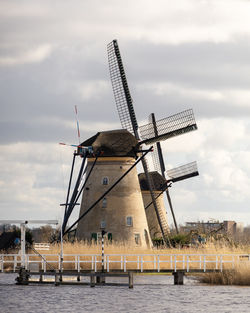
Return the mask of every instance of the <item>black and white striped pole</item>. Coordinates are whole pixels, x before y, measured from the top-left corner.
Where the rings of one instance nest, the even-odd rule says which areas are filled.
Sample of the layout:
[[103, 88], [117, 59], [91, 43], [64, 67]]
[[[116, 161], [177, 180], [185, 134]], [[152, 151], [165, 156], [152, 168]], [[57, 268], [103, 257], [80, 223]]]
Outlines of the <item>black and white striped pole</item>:
[[105, 221], [102, 221], [101, 224], [101, 245], [102, 251], [101, 262], [102, 268], [101, 273], [103, 273], [97, 276], [96, 277], [96, 282], [98, 283], [105, 284], [104, 268], [105, 262], [104, 257], [105, 259], [104, 250], [104, 236], [106, 233], [105, 229], [106, 225]]
[[101, 260], [102, 264], [102, 272], [104, 272], [104, 260], [105, 262], [104, 257], [104, 236], [106, 233], [106, 232], [103, 228], [102, 230], [102, 234], [101, 232], [102, 236], [101, 242], [102, 241], [101, 243], [102, 247], [102, 262]]

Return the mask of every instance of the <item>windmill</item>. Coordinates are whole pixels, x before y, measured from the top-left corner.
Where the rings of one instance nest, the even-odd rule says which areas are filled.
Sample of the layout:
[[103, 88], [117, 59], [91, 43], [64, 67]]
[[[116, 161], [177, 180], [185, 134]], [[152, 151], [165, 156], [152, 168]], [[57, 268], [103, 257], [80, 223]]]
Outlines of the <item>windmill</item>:
[[[170, 184], [196, 176], [200, 175], [199, 174], [196, 162], [192, 162], [167, 171], [168, 178], [166, 178], [165, 171], [165, 165], [160, 142], [158, 142], [153, 144], [154, 149], [151, 155], [153, 162], [154, 170], [161, 174], [166, 181]], [[147, 138], [147, 133], [153, 131], [156, 136], [158, 134], [158, 130], [154, 113], [151, 113], [149, 117], [149, 124], [143, 127], [142, 132]], [[167, 184], [165, 184], [165, 190], [167, 198], [172, 215], [175, 227], [177, 233], [179, 233], [178, 227], [175, 216], [173, 208], [172, 202]], [[187, 111], [179, 113], [183, 118], [185, 113], [187, 120], [194, 120], [193, 113], [191, 110], [187, 110]], [[168, 118], [168, 125], [176, 121], [178, 114]]]
[[[150, 187], [150, 193], [158, 223], [163, 237], [166, 241], [168, 230], [168, 226], [157, 205], [157, 201], [148, 170], [148, 166], [145, 158], [148, 153], [152, 151], [152, 147], [144, 149], [144, 144], [149, 145], [197, 128], [195, 122], [184, 118], [177, 120], [177, 124], [170, 131], [166, 125], [161, 126], [157, 125], [158, 134], [150, 133], [143, 139], [139, 135], [138, 126], [118, 46], [117, 41], [113, 40], [108, 46], [109, 64], [111, 79], [118, 111], [122, 125], [123, 130], [100, 131], [95, 135], [81, 143], [74, 152], [67, 196], [64, 220], [62, 230], [64, 236], [77, 225], [76, 235], [80, 239], [96, 239], [100, 233], [100, 229], [105, 228], [112, 239], [117, 240], [119, 236], [128, 241], [138, 244], [150, 245], [150, 239], [148, 235], [148, 226], [135, 166], [141, 161]], [[71, 197], [69, 198], [74, 165], [75, 156], [81, 156], [82, 162]], [[69, 218], [82, 192], [83, 193], [79, 217], [72, 225], [67, 228]]]
[[[130, 131], [141, 144], [156, 144], [160, 150], [159, 142], [197, 129], [197, 127], [192, 110], [188, 110], [160, 120], [152, 122], [139, 128], [134, 110], [133, 103], [130, 93], [122, 60], [117, 40], [114, 40], [108, 44], [108, 56], [110, 75], [116, 104], [122, 127]], [[161, 231], [164, 240], [168, 234], [168, 226], [166, 220], [163, 215], [161, 215], [154, 192], [153, 182], [150, 177], [146, 159], [143, 159], [142, 163], [149, 189], [156, 215]], [[171, 210], [174, 218], [172, 206], [171, 205]], [[166, 188], [168, 197], [169, 195], [168, 190]], [[141, 137], [138, 135], [140, 131]], [[169, 196], [169, 201], [171, 201]]]

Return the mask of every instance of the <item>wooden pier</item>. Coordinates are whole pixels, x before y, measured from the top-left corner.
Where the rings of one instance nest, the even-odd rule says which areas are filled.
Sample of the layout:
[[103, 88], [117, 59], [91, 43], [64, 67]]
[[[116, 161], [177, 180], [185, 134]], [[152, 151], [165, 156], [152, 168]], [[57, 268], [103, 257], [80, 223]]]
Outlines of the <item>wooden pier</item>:
[[[104, 268], [106, 272], [110, 272], [114, 270], [119, 270], [122, 272], [132, 271], [145, 272], [152, 270], [157, 272], [184, 270], [187, 272], [191, 272], [193, 270], [199, 270], [203, 272], [206, 272], [211, 269], [223, 271], [225, 269], [232, 269], [239, 263], [250, 263], [250, 254], [183, 254], [105, 254], [102, 262], [102, 254], [63, 254], [63, 264], [62, 264], [60, 254], [42, 254], [38, 255], [34, 254], [25, 254], [24, 261], [23, 261], [25, 269], [32, 271], [32, 266], [38, 266], [40, 270], [47, 272], [47, 270], [52, 268], [65, 271], [66, 270], [75, 270], [79, 272], [84, 270], [97, 272], [101, 270], [103, 261]], [[0, 272], [5, 272], [7, 269], [15, 272], [18, 267], [22, 266], [22, 259], [20, 254], [0, 254]]]
[[[133, 288], [133, 272], [130, 271], [126, 273], [122, 272], [93, 272], [95, 271], [87, 272], [82, 272], [66, 271], [62, 272], [58, 271], [52, 272], [54, 271], [46, 272], [31, 272], [22, 267], [18, 271], [18, 276], [16, 279], [16, 285], [43, 284], [54, 284], [55, 286], [64, 285], [89, 285], [90, 287], [101, 286], [128, 286], [130, 289]], [[107, 283], [106, 280], [107, 277], [113, 277], [111, 278], [117, 277], [122, 278], [124, 277], [128, 279], [128, 283]], [[82, 282], [81, 279], [83, 277], [89, 277], [89, 282]], [[39, 279], [33, 280], [32, 276], [39, 277]], [[53, 280], [45, 280], [44, 277], [51, 278]], [[65, 280], [65, 278], [69, 278], [70, 276], [71, 280]]]
[[[18, 285], [41, 284], [54, 284], [55, 286], [64, 285], [89, 285], [90, 287], [101, 286], [127, 286], [131, 289], [134, 285], [134, 275], [137, 274], [141, 275], [159, 273], [154, 270], [147, 270], [142, 273], [136, 270], [132, 271], [124, 272], [119, 271], [105, 272], [84, 271], [80, 272], [74, 271], [66, 271], [60, 272], [59, 270], [53, 271], [45, 271], [33, 272], [20, 267], [18, 271], [18, 276], [16, 279]], [[172, 274], [174, 279], [173, 278], [174, 285], [184, 285], [184, 276], [188, 273], [205, 273], [201, 270], [198, 269], [188, 272], [185, 270], [166, 270], [161, 272], [161, 274]], [[106, 278], [117, 278], [128, 278], [128, 283], [121, 282], [113, 283], [106, 281]], [[89, 282], [85, 281], [81, 281], [83, 277], [89, 277]], [[209, 270], [206, 272], [220, 272], [220, 270]], [[35, 279], [33, 278], [38, 277]]]
[[[16, 282], [20, 284], [45, 283], [53, 283], [57, 285], [66, 284], [86, 284], [91, 286], [106, 285], [124, 285], [124, 283], [107, 283], [105, 278], [112, 277], [127, 277], [128, 281], [127, 286], [133, 289], [133, 275], [139, 273], [142, 275], [152, 273], [167, 274], [172, 274], [174, 279], [174, 284], [181, 285], [184, 283], [184, 276], [188, 273], [220, 272], [234, 269], [239, 264], [250, 264], [250, 254], [222, 254], [218, 255], [214, 254], [124, 254], [104, 254], [103, 259], [101, 254], [64, 254], [62, 263], [60, 254], [44, 254], [40, 255], [32, 254], [26, 254], [23, 260], [19, 254], [0, 254], [0, 272], [20, 272]], [[85, 276], [89, 277], [89, 283], [80, 279]], [[35, 281], [33, 277], [39, 277]], [[46, 278], [50, 278], [50, 282]]]

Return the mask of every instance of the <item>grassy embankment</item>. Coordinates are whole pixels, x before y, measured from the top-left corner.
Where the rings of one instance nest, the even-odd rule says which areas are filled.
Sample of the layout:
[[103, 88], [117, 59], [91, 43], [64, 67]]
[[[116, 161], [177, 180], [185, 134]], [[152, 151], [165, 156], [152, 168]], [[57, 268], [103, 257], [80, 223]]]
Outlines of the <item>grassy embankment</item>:
[[228, 270], [222, 272], [218, 272], [206, 273], [199, 276], [199, 281], [203, 283], [217, 285], [233, 285], [246, 286], [250, 286], [250, 265], [245, 263], [246, 264], [240, 264], [236, 265], [234, 269]]
[[[183, 255], [192, 255], [189, 258], [189, 267], [190, 269], [198, 267], [198, 263], [194, 262], [199, 260], [198, 254], [206, 255], [206, 260], [215, 260], [215, 256], [208, 256], [217, 254], [229, 255], [246, 254], [250, 253], [250, 246], [232, 246], [225, 242], [209, 242], [204, 245], [196, 247], [176, 248], [160, 248], [148, 249], [132, 248], [126, 245], [118, 244], [113, 244], [107, 243], [105, 246], [105, 254], [119, 254], [134, 255], [143, 254], [143, 269], [152, 269], [157, 267], [157, 255], [162, 254], [178, 254], [177, 258], [180, 262], [177, 264], [177, 268], [181, 269], [182, 265]], [[247, 266], [246, 262], [242, 261], [234, 267], [236, 268], [231, 270], [231, 264], [229, 263], [222, 266], [227, 271], [206, 273], [199, 276], [199, 280], [204, 283], [215, 284], [225, 284], [250, 285], [250, 266]], [[80, 242], [70, 243], [64, 243], [64, 254], [101, 254], [101, 248], [100, 244], [89, 244], [85, 242]], [[138, 265], [138, 259], [134, 256], [126, 256], [127, 263], [126, 265], [127, 269], [135, 269]], [[160, 256], [161, 261], [160, 266], [161, 269], [170, 269], [170, 256]], [[110, 269], [119, 269], [121, 257], [119, 256], [110, 256], [110, 261], [117, 261], [117, 263], [110, 263]], [[75, 261], [73, 256], [64, 257], [64, 269], [74, 268], [74, 263], [69, 261]], [[60, 245], [56, 244], [51, 246], [49, 254], [56, 254], [60, 253]], [[81, 269], [91, 269], [91, 262], [87, 263], [81, 263]], [[206, 268], [215, 269], [215, 262], [207, 264]], [[90, 257], [85, 256], [81, 256], [80, 260], [85, 261], [90, 260]], [[231, 256], [224, 256], [223, 260], [231, 260]], [[98, 270], [102, 264], [98, 263]], [[101, 257], [96, 257], [99, 262]], [[148, 257], [144, 255], [148, 253]], [[51, 259], [47, 256], [47, 260]]]
[[[136, 256], [132, 255], [143, 255], [143, 269], [149, 269], [157, 268], [157, 255], [166, 254], [172, 255], [176, 253], [178, 262], [177, 269], [181, 269], [183, 257], [186, 261], [186, 254], [191, 255], [189, 258], [189, 269], [197, 268], [198, 263], [194, 262], [199, 260], [198, 255], [206, 255], [206, 260], [215, 260], [214, 256], [208, 255], [215, 255], [250, 254], [250, 245], [239, 246], [230, 245], [226, 242], [209, 242], [203, 245], [197, 247], [175, 248], [158, 248], [148, 249], [132, 248], [125, 244], [105, 243], [105, 254], [110, 255], [110, 269], [121, 269], [121, 255], [126, 255], [126, 269], [136, 269], [138, 265], [141, 266], [140, 259]], [[223, 264], [223, 269], [227, 271], [206, 273], [199, 276], [199, 280], [203, 283], [226, 285], [250, 285], [250, 263], [243, 260], [236, 264], [234, 269], [231, 268], [231, 263]], [[80, 261], [86, 261], [81, 263], [80, 269], [91, 269], [91, 263], [92, 257], [86, 255], [98, 254], [97, 261], [98, 261], [97, 270], [101, 268], [101, 244], [90, 244], [86, 242], [78, 242], [72, 243], [66, 242], [63, 247], [64, 255], [69, 254], [81, 254]], [[49, 262], [60, 258], [47, 255], [51, 254], [58, 255], [60, 252], [60, 244], [53, 244], [49, 251], [40, 251], [40, 253], [45, 254], [47, 262], [57, 269], [58, 263]], [[64, 256], [64, 269], [75, 269], [75, 256]], [[170, 256], [160, 256], [160, 269], [170, 269]], [[215, 263], [208, 263], [206, 268], [215, 269]], [[35, 256], [31, 259], [41, 261], [40, 256]], [[224, 256], [223, 260], [231, 260], [231, 256]], [[31, 250], [29, 253], [33, 253]]]

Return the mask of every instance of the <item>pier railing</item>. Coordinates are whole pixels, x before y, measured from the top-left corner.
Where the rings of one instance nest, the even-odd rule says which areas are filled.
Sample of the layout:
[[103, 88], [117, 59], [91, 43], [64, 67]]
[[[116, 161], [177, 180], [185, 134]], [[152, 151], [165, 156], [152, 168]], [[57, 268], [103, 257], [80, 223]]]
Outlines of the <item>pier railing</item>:
[[[178, 270], [183, 270], [187, 272], [198, 271], [205, 272], [209, 270], [217, 270], [222, 271], [225, 269], [233, 269], [237, 264], [245, 262], [250, 264], [250, 254], [166, 254], [106, 254], [104, 261], [105, 270], [108, 272], [118, 270], [126, 272], [129, 271], [136, 271], [140, 272], [151, 271], [159, 272], [169, 270], [176, 272]], [[41, 256], [34, 254], [25, 254], [25, 268], [30, 269], [35, 267], [40, 271], [44, 271], [51, 270], [52, 266], [56, 270], [62, 268], [65, 270], [74, 270], [78, 272], [85, 270], [97, 271], [101, 269], [101, 254], [65, 254], [63, 257], [63, 265], [61, 268], [61, 261], [60, 254], [41, 254]], [[21, 265], [21, 254], [0, 254], [0, 271], [16, 271], [17, 267]]]

